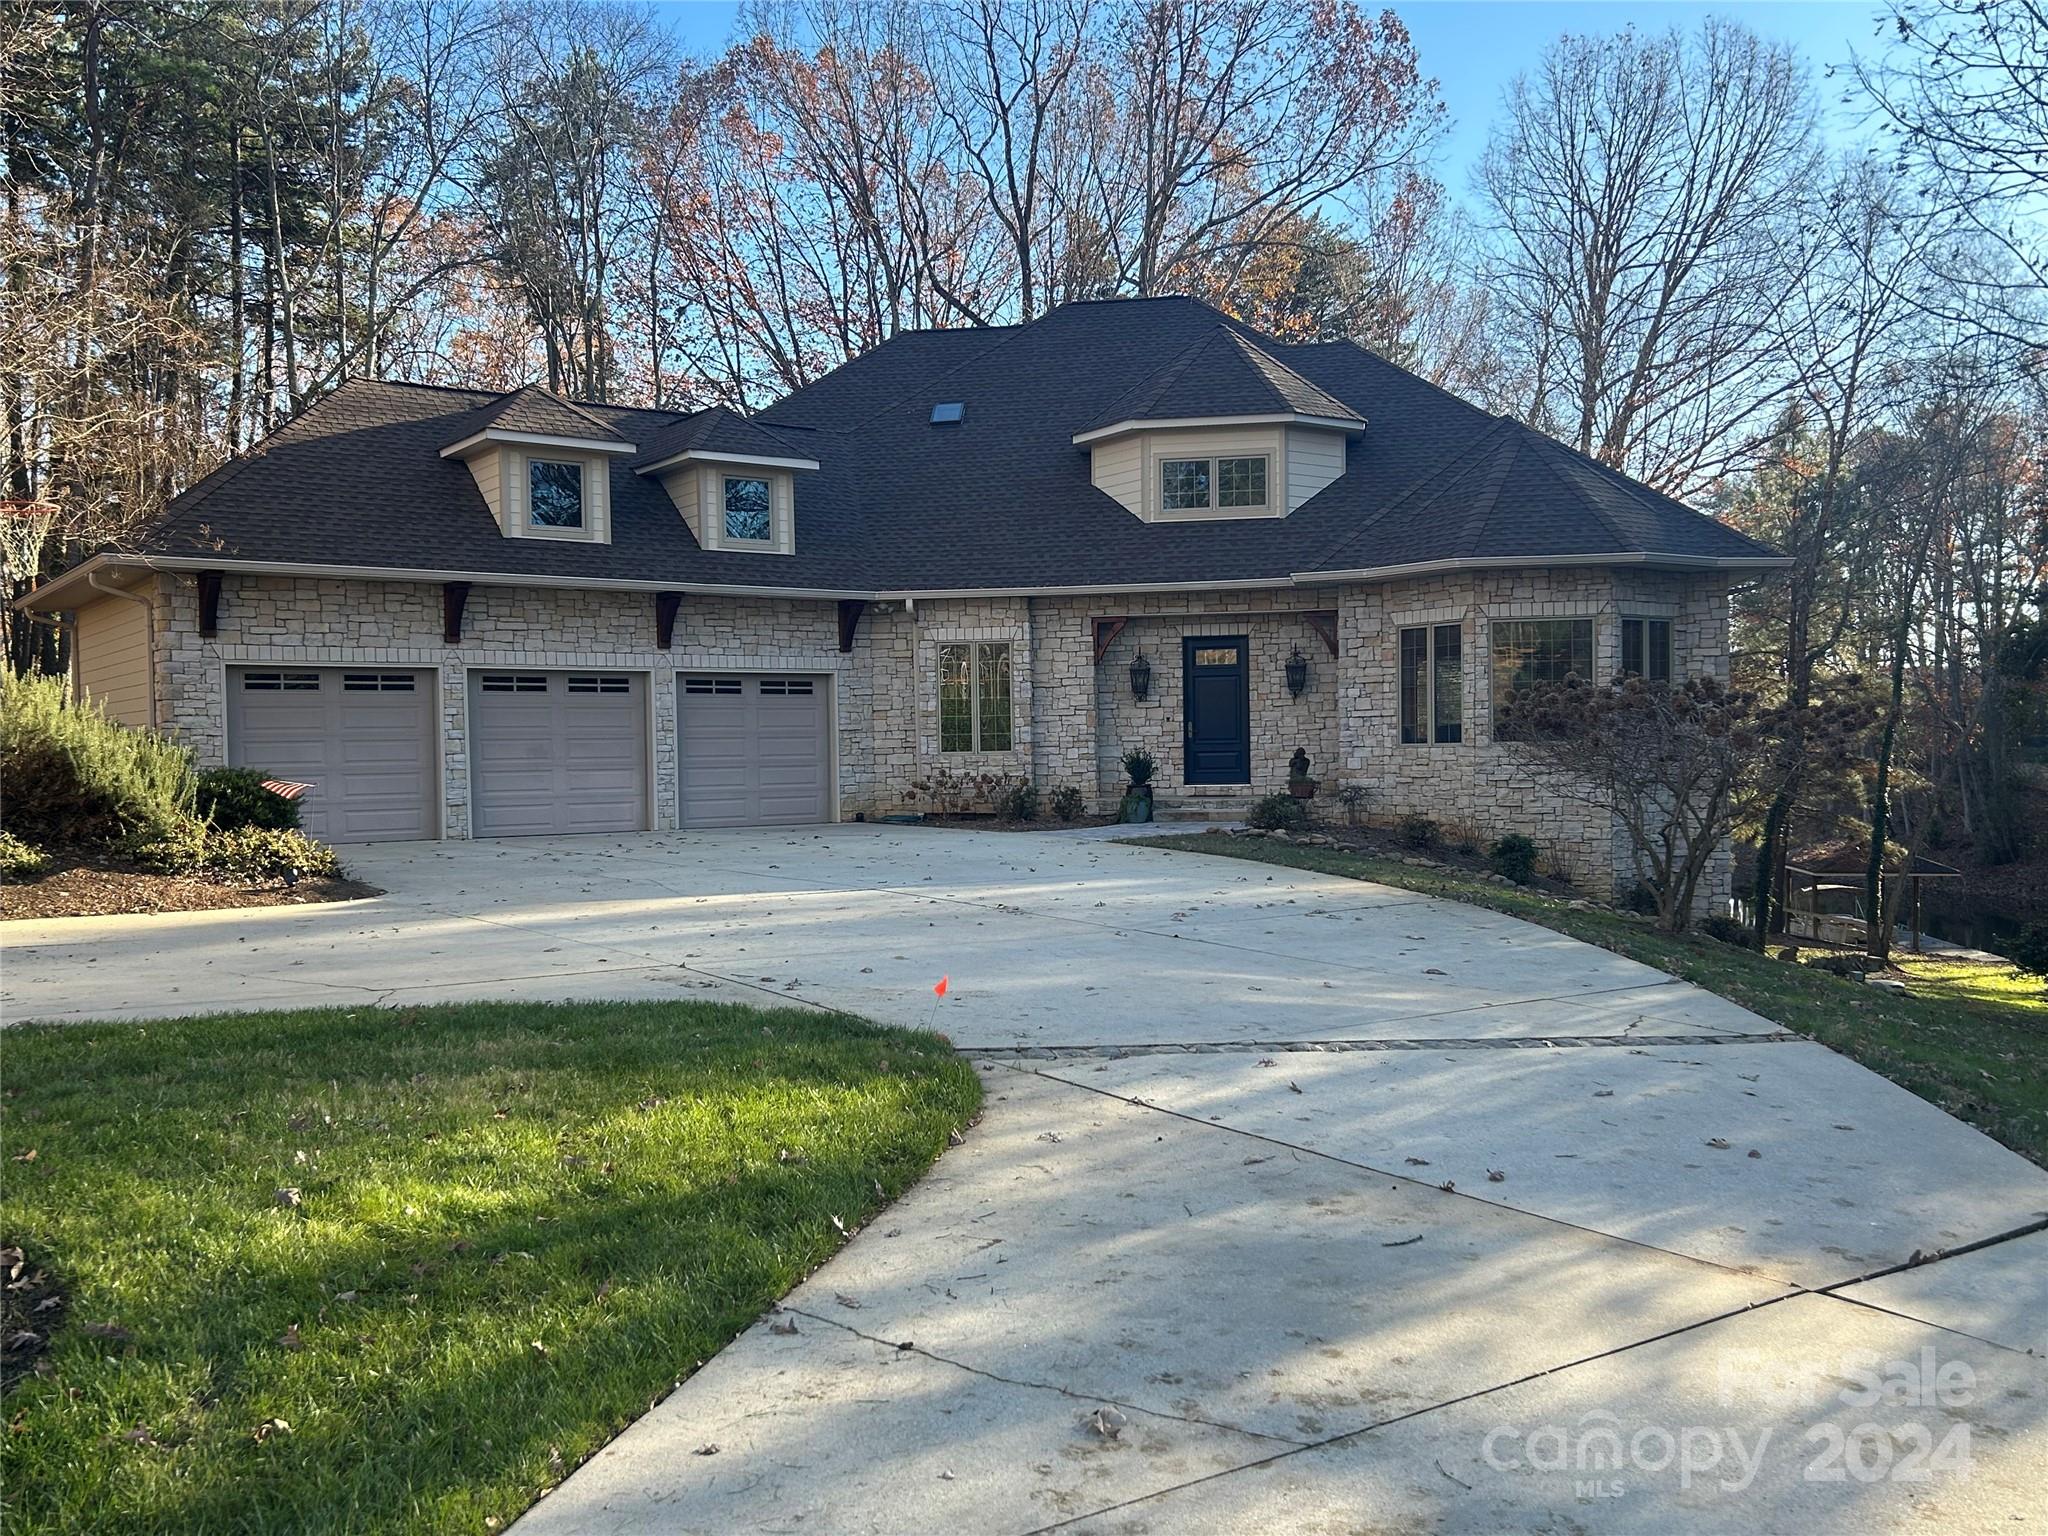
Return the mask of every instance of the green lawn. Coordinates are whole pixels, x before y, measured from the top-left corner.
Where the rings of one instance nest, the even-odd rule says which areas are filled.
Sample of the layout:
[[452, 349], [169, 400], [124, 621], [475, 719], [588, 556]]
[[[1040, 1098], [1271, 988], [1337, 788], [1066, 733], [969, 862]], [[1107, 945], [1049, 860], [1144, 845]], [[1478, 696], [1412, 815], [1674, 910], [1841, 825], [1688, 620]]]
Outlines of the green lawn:
[[2021, 977], [2011, 969], [1900, 955], [1912, 992], [1905, 997], [1702, 937], [1674, 938], [1615, 912], [1575, 909], [1565, 901], [1443, 870], [1430, 870], [1338, 850], [1208, 834], [1145, 838], [1142, 846], [1226, 856], [1374, 881], [1509, 913], [1619, 953], [1716, 992], [1767, 1018], [1819, 1040], [1982, 1130], [2032, 1161], [2048, 1166], [2048, 999], [2039, 980]]
[[794, 1011], [678, 1003], [324, 1010], [8, 1030], [5, 1037], [3, 1245], [19, 1243], [66, 1293], [43, 1365], [5, 1400], [6, 1531], [482, 1531], [502, 1525], [703, 1362], [922, 1173], [979, 1105], [978, 1080], [938, 1037]]

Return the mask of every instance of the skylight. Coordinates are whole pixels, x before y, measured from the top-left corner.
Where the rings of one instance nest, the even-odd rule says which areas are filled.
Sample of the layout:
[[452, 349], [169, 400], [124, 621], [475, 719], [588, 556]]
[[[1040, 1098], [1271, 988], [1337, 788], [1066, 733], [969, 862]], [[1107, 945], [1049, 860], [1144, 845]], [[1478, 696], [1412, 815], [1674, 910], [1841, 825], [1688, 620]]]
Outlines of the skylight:
[[964, 402], [946, 402], [934, 405], [930, 418], [931, 424], [958, 424], [964, 419]]

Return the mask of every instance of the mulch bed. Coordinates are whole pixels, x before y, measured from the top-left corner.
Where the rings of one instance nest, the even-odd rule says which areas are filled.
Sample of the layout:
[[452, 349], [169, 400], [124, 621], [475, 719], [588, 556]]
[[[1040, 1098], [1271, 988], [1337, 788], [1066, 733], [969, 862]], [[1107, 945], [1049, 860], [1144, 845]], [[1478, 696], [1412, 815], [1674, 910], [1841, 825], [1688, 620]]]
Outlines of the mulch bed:
[[999, 831], [1060, 831], [1116, 824], [1117, 817], [1081, 816], [1067, 822], [1050, 816], [1030, 820], [1004, 820], [991, 815], [962, 814], [952, 815], [925, 814], [915, 825]]
[[[1458, 845], [1447, 843], [1419, 849], [1405, 842], [1394, 832], [1374, 828], [1315, 825], [1303, 832], [1265, 835], [1296, 846], [1329, 847], [1339, 851], [1404, 863], [1418, 868], [1433, 869], [1494, 881], [1489, 857], [1482, 851], [1465, 852]], [[1566, 898], [1578, 897], [1583, 894], [1569, 883], [1538, 872], [1522, 890]], [[1228, 835], [1243, 837], [1261, 835], [1249, 832], [1237, 832]]]
[[245, 881], [199, 874], [168, 875], [145, 872], [111, 863], [80, 861], [28, 882], [0, 884], [0, 920], [228, 909], [350, 900], [384, 894], [380, 889], [352, 879], [302, 879], [294, 886], [281, 880]]

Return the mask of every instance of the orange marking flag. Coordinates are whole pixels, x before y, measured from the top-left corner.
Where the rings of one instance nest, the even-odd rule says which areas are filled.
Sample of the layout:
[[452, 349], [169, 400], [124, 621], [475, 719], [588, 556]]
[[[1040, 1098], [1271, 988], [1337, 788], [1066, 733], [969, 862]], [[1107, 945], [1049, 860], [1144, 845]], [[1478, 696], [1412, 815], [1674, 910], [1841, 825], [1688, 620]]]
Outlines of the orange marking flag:
[[942, 998], [948, 994], [950, 976], [942, 976], [933, 989], [935, 995]]

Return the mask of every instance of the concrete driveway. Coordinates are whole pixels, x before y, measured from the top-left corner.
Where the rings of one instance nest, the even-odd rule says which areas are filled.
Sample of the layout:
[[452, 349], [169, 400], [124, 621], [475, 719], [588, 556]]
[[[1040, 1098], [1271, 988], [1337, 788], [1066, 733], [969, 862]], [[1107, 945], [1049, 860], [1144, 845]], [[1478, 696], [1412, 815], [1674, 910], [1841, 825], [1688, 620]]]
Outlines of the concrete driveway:
[[821, 830], [354, 849], [355, 870], [393, 894], [341, 907], [6, 925], [6, 1017], [132, 1016], [330, 1000], [711, 996], [813, 1003], [946, 1030], [986, 1074], [984, 1120], [903, 1200], [764, 1319], [532, 1511], [522, 1532], [1269, 1531], [2038, 1530], [2048, 1434], [2048, 1232], [2048, 1175], [1879, 1077], [1672, 978], [1514, 920], [1381, 887], [1074, 837], [848, 826]]

